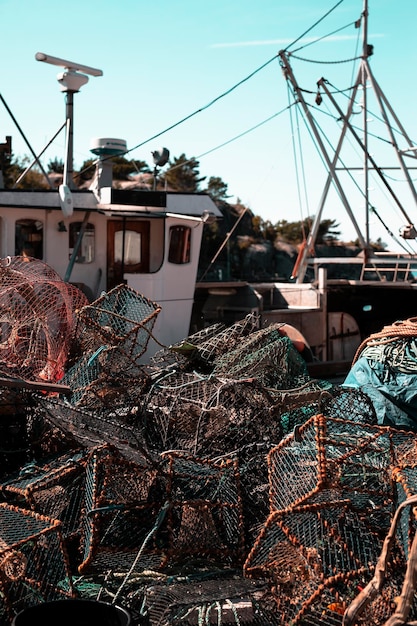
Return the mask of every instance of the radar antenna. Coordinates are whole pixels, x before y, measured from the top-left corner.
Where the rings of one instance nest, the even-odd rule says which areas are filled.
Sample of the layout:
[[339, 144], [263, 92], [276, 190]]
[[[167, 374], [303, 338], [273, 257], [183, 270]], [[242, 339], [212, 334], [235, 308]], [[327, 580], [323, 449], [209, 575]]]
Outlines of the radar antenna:
[[102, 70], [56, 57], [38, 51], [35, 56], [36, 60], [62, 67], [65, 70], [57, 74], [57, 79], [61, 86], [61, 90], [66, 94], [66, 156], [65, 161], [63, 183], [60, 188], [61, 207], [65, 216], [72, 214], [72, 205], [70, 189], [74, 189], [75, 185], [73, 179], [73, 95], [79, 91], [81, 87], [87, 83], [89, 79], [86, 74], [97, 77], [103, 75]]

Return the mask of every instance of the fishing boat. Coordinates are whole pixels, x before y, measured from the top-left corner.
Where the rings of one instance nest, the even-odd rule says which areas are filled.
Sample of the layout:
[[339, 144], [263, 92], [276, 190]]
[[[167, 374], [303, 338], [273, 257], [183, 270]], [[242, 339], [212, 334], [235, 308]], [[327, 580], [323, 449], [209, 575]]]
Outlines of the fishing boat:
[[[96, 138], [91, 140], [91, 152], [96, 158], [96, 171], [89, 189], [77, 189], [73, 174], [73, 114], [74, 96], [87, 81], [89, 75], [101, 76], [101, 70], [37, 52], [36, 60], [64, 68], [57, 78], [66, 97], [66, 150], [63, 180], [59, 187], [42, 190], [5, 189], [0, 183], [0, 257], [19, 256], [40, 259], [53, 269], [66, 281], [77, 285], [92, 301], [123, 282], [161, 308], [154, 329], [156, 341], [151, 341], [147, 351], [149, 355], [164, 346], [177, 342], [188, 336], [203, 226], [207, 221], [222, 216], [209, 196], [205, 194], [179, 193], [155, 190], [121, 189], [112, 185], [112, 157], [128, 153], [126, 141], [115, 138]], [[168, 160], [170, 152], [165, 148], [154, 150], [155, 176]], [[11, 138], [7, 137], [0, 149], [11, 152]], [[41, 162], [36, 154], [32, 165]]]
[[[416, 154], [416, 148], [372, 72], [370, 60], [375, 50], [368, 40], [368, 1], [364, 0], [361, 17], [351, 26], [360, 30], [362, 45], [360, 55], [351, 60], [355, 63], [356, 77], [345, 89], [336, 87], [323, 77], [318, 80], [315, 93], [305, 88], [297, 80], [293, 65], [301, 57], [287, 49], [277, 53], [291, 101], [289, 109], [297, 122], [293, 127], [304, 125], [324, 165], [324, 185], [310, 230], [302, 244], [290, 280], [240, 285], [198, 284], [205, 314], [210, 320], [219, 315], [229, 319], [246, 311], [258, 311], [264, 323], [282, 322], [294, 327], [303, 335], [314, 356], [313, 371], [321, 371], [319, 364], [325, 362], [346, 372], [361, 341], [384, 326], [400, 319], [407, 319], [417, 314], [417, 256], [413, 250], [417, 233], [413, 221], [413, 209], [417, 202], [417, 193], [412, 175]], [[318, 256], [316, 244], [320, 223], [330, 205], [332, 218], [342, 206], [357, 236], [358, 248], [354, 256], [336, 255], [340, 247], [331, 248], [332, 256]], [[372, 243], [371, 224], [378, 220], [399, 252], [376, 251]], [[385, 205], [393, 207], [400, 220], [398, 238], [393, 232], [392, 220], [383, 217], [379, 207], [380, 197]], [[380, 124], [382, 130], [370, 130], [370, 117]], [[401, 177], [401, 192], [394, 185], [393, 176]], [[364, 218], [364, 227], [357, 221], [358, 205]], [[378, 189], [378, 199], [372, 196], [372, 184]], [[331, 144], [328, 137], [336, 135], [336, 140]]]

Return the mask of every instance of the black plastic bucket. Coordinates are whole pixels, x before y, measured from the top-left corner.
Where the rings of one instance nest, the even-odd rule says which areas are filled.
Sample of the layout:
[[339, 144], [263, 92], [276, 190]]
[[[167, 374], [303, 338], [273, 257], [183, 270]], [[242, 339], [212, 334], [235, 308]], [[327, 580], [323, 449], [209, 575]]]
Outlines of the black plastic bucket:
[[129, 613], [121, 607], [99, 601], [82, 599], [68, 599], [42, 603], [25, 609], [17, 614], [12, 621], [12, 626], [32, 626], [35, 624], [39, 624], [43, 626], [130, 626], [131, 620]]

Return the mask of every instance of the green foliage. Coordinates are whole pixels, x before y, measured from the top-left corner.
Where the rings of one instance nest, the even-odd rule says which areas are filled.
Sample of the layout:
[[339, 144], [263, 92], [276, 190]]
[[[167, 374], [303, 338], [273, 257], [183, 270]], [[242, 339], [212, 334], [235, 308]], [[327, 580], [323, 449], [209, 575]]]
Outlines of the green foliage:
[[[277, 236], [284, 241], [295, 245], [300, 243], [305, 240], [311, 228], [314, 217], [309, 217], [302, 221], [290, 222], [286, 220], [281, 220], [274, 225], [269, 222], [262, 222], [262, 230], [266, 239], [274, 241]], [[327, 219], [321, 221], [319, 225], [316, 241], [317, 244], [328, 243], [338, 241], [340, 234], [339, 225], [335, 220]]]
[[76, 185], [80, 185], [85, 182], [89, 181], [94, 177], [95, 166], [96, 160], [91, 158], [84, 161], [82, 165], [80, 170], [74, 175], [74, 178]]
[[194, 158], [188, 159], [184, 153], [179, 156], [169, 161], [169, 168], [160, 178], [160, 180], [165, 187], [165, 182], [169, 188], [175, 191], [194, 193], [200, 191], [200, 184], [204, 181], [206, 177], [200, 177], [199, 172], [199, 162]]
[[13, 188], [15, 185], [17, 189], [46, 189], [50, 187], [44, 175], [40, 170], [38, 166], [34, 165], [17, 185], [16, 182], [26, 169], [29, 164], [29, 158], [25, 157], [21, 159], [17, 158], [18, 159], [11, 158], [5, 165], [3, 172], [5, 188]]
[[143, 172], [144, 173], [150, 173], [150, 170], [146, 162], [139, 160], [129, 159], [129, 160], [122, 156], [112, 157], [113, 167], [113, 177], [118, 180], [128, 180], [131, 175]]
[[214, 201], [221, 201], [225, 200], [230, 197], [227, 193], [228, 189], [228, 185], [219, 177], [213, 177], [213, 176], [209, 178], [205, 192], [208, 193]]
[[64, 161], [55, 157], [54, 159], [49, 161], [47, 168], [48, 174], [49, 172], [53, 173], [56, 173], [63, 174], [64, 170]]

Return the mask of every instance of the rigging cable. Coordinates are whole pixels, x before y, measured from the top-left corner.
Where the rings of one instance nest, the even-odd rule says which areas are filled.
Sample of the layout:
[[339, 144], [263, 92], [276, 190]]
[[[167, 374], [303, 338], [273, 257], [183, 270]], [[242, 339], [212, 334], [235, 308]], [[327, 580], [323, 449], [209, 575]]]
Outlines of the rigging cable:
[[342, 4], [343, 0], [339, 0], [329, 11], [316, 22], [308, 29], [301, 35], [295, 39], [292, 43], [288, 45], [285, 51], [288, 51], [289, 47], [293, 46], [296, 43], [312, 30], [341, 4]]

